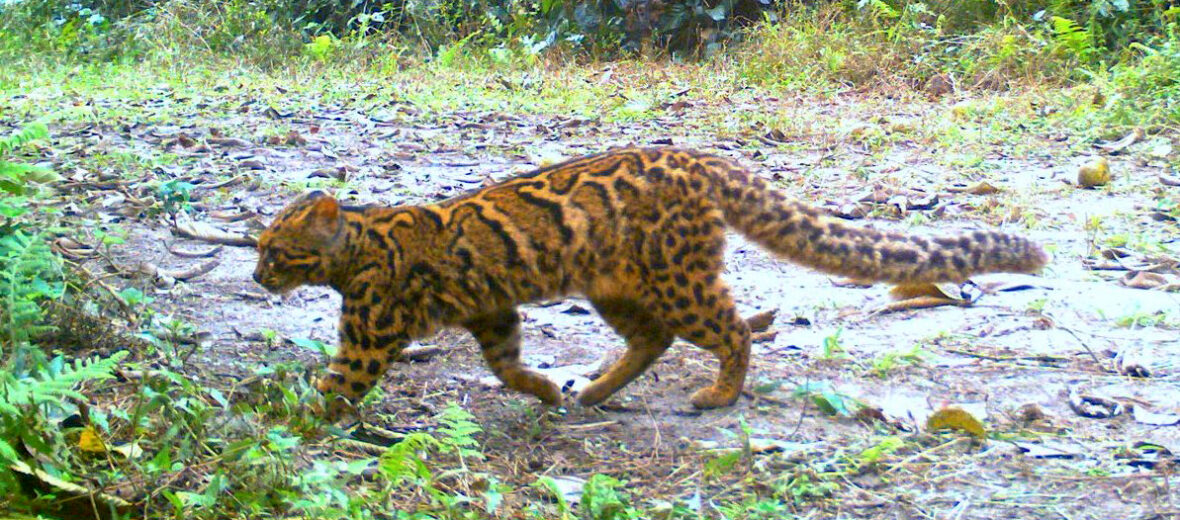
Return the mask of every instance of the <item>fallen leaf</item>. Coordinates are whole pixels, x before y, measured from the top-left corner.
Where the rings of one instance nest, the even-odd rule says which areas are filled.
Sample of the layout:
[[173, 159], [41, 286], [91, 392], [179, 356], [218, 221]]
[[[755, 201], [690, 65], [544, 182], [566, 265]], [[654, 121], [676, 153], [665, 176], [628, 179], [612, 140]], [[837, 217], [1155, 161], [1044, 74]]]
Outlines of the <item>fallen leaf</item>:
[[209, 260], [188, 268], [172, 270], [163, 269], [153, 266], [149, 263], [144, 263], [143, 266], [151, 266], [150, 274], [175, 280], [187, 281], [203, 275], [207, 273], [219, 265], [220, 261], [214, 257]]
[[238, 163], [239, 167], [251, 170], [265, 170], [266, 168], [265, 164], [261, 160], [257, 159], [248, 159], [242, 161]]
[[939, 410], [926, 419], [926, 428], [929, 432], [944, 429], [949, 429], [961, 431], [971, 434], [976, 437], [981, 438], [986, 437], [986, 431], [982, 423], [978, 419], [968, 412], [958, 407], [949, 407]]
[[290, 130], [286, 135], [284, 139], [285, 144], [293, 146], [301, 146], [307, 144], [307, 140], [298, 132], [294, 130]]
[[1152, 342], [1127, 342], [1120, 345], [1114, 359], [1115, 364], [1120, 374], [1130, 377], [1142, 378], [1157, 377], [1166, 377], [1173, 373], [1180, 364], [1171, 356], [1170, 345]]
[[1109, 163], [1105, 157], [1098, 156], [1092, 159], [1078, 169], [1077, 180], [1078, 185], [1084, 188], [1092, 188], [1107, 185], [1111, 180], [1111, 175]]
[[981, 181], [967, 186], [952, 186], [946, 190], [953, 193], [966, 193], [974, 195], [985, 195], [998, 193], [1002, 191], [1001, 189], [985, 181]]
[[1147, 151], [1147, 155], [1156, 158], [1165, 158], [1172, 154], [1174, 147], [1169, 139], [1160, 137], [1153, 140], [1149, 143], [1150, 145]]
[[552, 491], [559, 493], [564, 500], [570, 504], [575, 504], [581, 501], [582, 493], [586, 483], [584, 479], [572, 476], [559, 476], [548, 479], [553, 485]]
[[135, 442], [113, 447], [109, 450], [113, 453], [117, 453], [128, 459], [137, 459], [143, 456], [144, 450]]
[[1094, 147], [1112, 155], [1120, 152], [1144, 137], [1144, 131], [1140, 128], [1135, 128], [1133, 131], [1117, 141], [1102, 143], [1096, 143]]
[[107, 450], [106, 446], [97, 432], [91, 425], [82, 430], [81, 434], [78, 441], [78, 447], [81, 451], [89, 453], [105, 453]]
[[890, 295], [897, 301], [883, 306], [873, 311], [874, 314], [883, 314], [905, 310], [909, 310], [951, 305], [956, 306], [970, 306], [982, 296], [982, 291], [972, 282], [968, 281], [962, 284], [946, 283], [940, 283], [904, 284], [893, 287], [890, 291]]
[[1068, 402], [1070, 407], [1074, 412], [1083, 417], [1103, 419], [1117, 416], [1122, 414], [1125, 410], [1124, 406], [1120, 403], [1113, 400], [1100, 397], [1080, 394], [1074, 390], [1070, 390], [1068, 397]]
[[234, 246], [253, 247], [257, 245], [257, 240], [252, 237], [219, 229], [206, 223], [194, 221], [182, 218], [179, 213], [173, 231], [179, 236], [214, 243]]
[[222, 251], [223, 247], [218, 245], [203, 251], [189, 251], [177, 249], [173, 246], [168, 247], [169, 252], [176, 256], [184, 258], [209, 258], [215, 256]]
[[1161, 413], [1154, 412], [1147, 410], [1142, 406], [1133, 406], [1132, 415], [1137, 422], [1144, 424], [1156, 426], [1170, 426], [1180, 424], [1180, 415], [1175, 414]]
[[229, 148], [230, 147], [248, 147], [252, 146], [252, 142], [239, 138], [217, 137], [210, 137], [206, 139], [207, 143], [212, 145]]
[[55, 517], [77, 519], [100, 519], [104, 520], [115, 517], [116, 512], [119, 517], [125, 517], [132, 514], [132, 504], [116, 496], [98, 492], [53, 476], [42, 470], [33, 468], [21, 461], [15, 461], [8, 469], [17, 474], [21, 484], [20, 488], [31, 496], [52, 496], [54, 500], [43, 502], [46, 509], [53, 512]]
[[1168, 276], [1156, 273], [1144, 271], [1130, 271], [1120, 279], [1120, 283], [1127, 287], [1139, 289], [1160, 289], [1175, 284]]
[[797, 452], [816, 445], [818, 443], [805, 443], [793, 442], [776, 439], [751, 437], [749, 440], [749, 445], [751, 453], [756, 454], [761, 454], [787, 452]]

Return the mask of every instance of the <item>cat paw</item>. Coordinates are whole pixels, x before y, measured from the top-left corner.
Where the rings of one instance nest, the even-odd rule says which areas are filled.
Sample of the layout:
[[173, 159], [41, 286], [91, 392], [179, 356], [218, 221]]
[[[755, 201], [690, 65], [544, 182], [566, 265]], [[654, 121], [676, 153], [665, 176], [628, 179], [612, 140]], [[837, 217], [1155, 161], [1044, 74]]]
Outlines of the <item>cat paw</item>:
[[546, 406], [559, 407], [563, 404], [563, 397], [560, 389], [554, 384], [550, 383], [547, 385], [541, 386], [534, 394], [537, 398], [541, 400]]
[[591, 384], [580, 391], [577, 396], [577, 400], [580, 405], [587, 407], [595, 406], [603, 401], [611, 395], [601, 391], [600, 391], [592, 384]]
[[726, 407], [731, 405], [736, 402], [740, 392], [720, 389], [715, 386], [710, 386], [699, 390], [694, 393], [691, 398], [691, 402], [694, 407], [698, 409], [706, 409]]

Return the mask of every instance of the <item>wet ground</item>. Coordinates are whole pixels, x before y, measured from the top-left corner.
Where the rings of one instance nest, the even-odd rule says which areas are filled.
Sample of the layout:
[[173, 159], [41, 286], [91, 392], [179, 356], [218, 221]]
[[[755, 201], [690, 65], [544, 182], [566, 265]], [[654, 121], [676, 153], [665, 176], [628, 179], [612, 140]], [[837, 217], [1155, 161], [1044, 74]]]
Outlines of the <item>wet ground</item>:
[[[101, 226], [118, 225], [128, 240], [88, 265], [134, 272], [143, 261], [173, 272], [217, 259], [209, 272], [171, 285], [135, 275], [120, 283], [142, 286], [158, 311], [195, 325], [201, 342], [183, 369], [209, 385], [228, 387], [262, 367], [295, 362], [317, 367], [321, 356], [286, 339], [334, 340], [339, 298], [328, 290], [302, 289], [284, 297], [268, 295], [249, 278], [257, 255], [248, 247], [225, 246], [208, 258], [186, 258], [169, 251], [206, 252], [212, 245], [176, 236], [166, 214], [150, 215], [135, 203], [160, 194], [158, 183], [175, 180], [191, 183], [191, 219], [230, 231], [253, 233], [305, 186], [329, 186], [343, 198], [365, 203], [414, 204], [440, 200], [535, 167], [539, 162], [630, 144], [688, 146], [735, 157], [781, 189], [877, 227], [935, 234], [996, 225], [1048, 244], [1055, 258], [1040, 276], [990, 275], [974, 280], [983, 294], [973, 305], [875, 312], [891, 301], [886, 286], [863, 287], [775, 260], [734, 234], [729, 241], [726, 276], [745, 315], [775, 309], [777, 337], [755, 345], [747, 394], [731, 409], [691, 411], [687, 397], [716, 374], [711, 357], [683, 343], [601, 408], [552, 410], [500, 388], [483, 365], [472, 338], [457, 330], [418, 342], [442, 350], [428, 360], [396, 364], [383, 382], [384, 397], [365, 409], [376, 425], [423, 425], [448, 402], [460, 402], [484, 427], [483, 448], [504, 481], [526, 484], [542, 474], [576, 481], [597, 472], [627, 479], [634, 493], [705, 504], [739, 495], [743, 475], [806, 475], [839, 483], [838, 497], [800, 503], [797, 514], [821, 506], [827, 515], [861, 518], [1180, 518], [1180, 494], [1164, 461], [1180, 450], [1180, 293], [1120, 283], [1140, 270], [1177, 283], [1178, 223], [1152, 208], [1180, 196], [1166, 161], [1176, 152], [1156, 153], [1167, 136], [1150, 136], [1110, 157], [1116, 181], [1106, 189], [1080, 190], [1072, 181], [1089, 151], [1048, 128], [952, 151], [928, 129], [947, 123], [949, 102], [758, 100], [724, 106], [688, 104], [641, 121], [456, 111], [424, 117], [409, 105], [343, 107], [302, 101], [271, 107], [228, 95], [197, 102], [162, 89], [156, 102], [127, 107], [136, 117], [123, 122], [70, 122], [54, 129], [56, 158], [73, 191], [93, 203], [71, 210]], [[525, 360], [563, 382], [578, 382], [623, 346], [585, 302], [571, 299], [523, 307]], [[761, 124], [715, 133], [709, 122], [737, 112], [853, 121], [843, 128], [797, 127], [784, 133]], [[925, 432], [929, 415], [954, 405], [981, 419], [991, 437], [981, 444], [963, 433]], [[750, 466], [717, 475], [706, 467], [713, 448], [740, 447], [743, 427], [756, 442]], [[848, 464], [892, 434], [917, 440], [918, 447], [875, 463]], [[866, 420], [826, 411], [803, 393], [879, 409]], [[95, 168], [94, 154], [156, 160], [133, 179], [117, 159]], [[982, 181], [998, 188], [998, 193], [961, 191]], [[972, 166], [956, 166], [953, 153], [975, 156]], [[180, 116], [152, 117], [154, 112], [179, 108]]]

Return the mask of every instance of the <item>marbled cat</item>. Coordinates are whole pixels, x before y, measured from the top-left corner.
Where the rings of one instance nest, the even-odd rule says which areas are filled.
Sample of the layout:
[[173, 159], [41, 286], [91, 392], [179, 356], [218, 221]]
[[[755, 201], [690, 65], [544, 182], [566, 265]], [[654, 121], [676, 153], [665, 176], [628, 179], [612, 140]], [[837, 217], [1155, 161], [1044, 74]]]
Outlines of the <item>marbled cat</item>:
[[625, 354], [577, 395], [583, 405], [600, 403], [646, 370], [679, 337], [713, 354], [720, 363], [715, 381], [692, 394], [691, 403], [700, 409], [732, 405], [741, 393], [750, 360], [751, 327], [738, 315], [731, 292], [721, 277], [727, 228], [732, 228], [784, 260], [861, 281], [900, 284], [962, 281], [981, 272], [1037, 272], [1049, 259], [1042, 249], [1025, 238], [992, 230], [978, 230], [953, 236], [927, 237], [855, 226], [776, 190], [731, 159], [696, 151], [664, 148], [624, 148], [554, 164], [433, 205], [347, 207], [322, 191], [307, 193], [284, 208], [260, 236], [255, 280], [272, 292], [284, 292], [302, 285], [328, 285], [342, 295], [338, 351], [317, 386], [322, 392], [355, 400], [367, 393], [409, 342], [450, 326], [461, 326], [473, 334], [491, 371], [508, 387], [555, 406], [563, 401], [559, 386], [521, 363], [519, 305], [573, 295], [585, 296], [605, 321], [627, 341]]

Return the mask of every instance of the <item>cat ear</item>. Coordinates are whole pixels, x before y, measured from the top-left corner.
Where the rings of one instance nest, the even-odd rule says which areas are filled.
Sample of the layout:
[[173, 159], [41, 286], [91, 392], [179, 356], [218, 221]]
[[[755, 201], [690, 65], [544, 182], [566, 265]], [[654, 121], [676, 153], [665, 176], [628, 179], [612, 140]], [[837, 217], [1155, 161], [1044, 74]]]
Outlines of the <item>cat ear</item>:
[[331, 196], [321, 191], [309, 193], [308, 198], [313, 201], [311, 207], [309, 214], [319, 219], [332, 220], [338, 218], [339, 206], [337, 201]]

